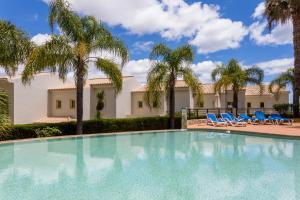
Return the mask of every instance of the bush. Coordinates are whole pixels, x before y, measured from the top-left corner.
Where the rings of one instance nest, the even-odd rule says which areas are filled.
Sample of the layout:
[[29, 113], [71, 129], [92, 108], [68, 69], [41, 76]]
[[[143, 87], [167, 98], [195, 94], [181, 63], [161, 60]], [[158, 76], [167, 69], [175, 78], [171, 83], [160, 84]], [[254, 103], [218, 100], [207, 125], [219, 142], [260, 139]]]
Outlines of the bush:
[[[168, 129], [169, 121], [169, 117], [147, 117], [143, 118], [138, 118], [116, 119], [105, 119], [84, 121], [83, 126], [83, 130], [84, 134], [106, 133], [113, 132], [136, 131], [155, 130], [159, 130]], [[0, 141], [7, 140], [24, 139], [28, 138], [45, 137], [61, 135], [76, 135], [76, 122], [63, 122], [65, 123], [45, 124], [35, 124], [17, 125], [11, 126], [11, 128], [7, 131], [0, 133]], [[181, 118], [176, 116], [175, 123], [175, 128], [180, 129], [181, 127]], [[60, 130], [61, 134], [56, 131], [53, 130]]]
[[38, 138], [39, 137], [45, 137], [58, 136], [62, 135], [62, 132], [58, 129], [54, 127], [52, 127], [46, 126], [48, 127], [40, 128], [36, 129], [35, 132]]
[[274, 104], [273, 107], [275, 110], [281, 114], [286, 113], [290, 110], [288, 109], [293, 105], [289, 104]]

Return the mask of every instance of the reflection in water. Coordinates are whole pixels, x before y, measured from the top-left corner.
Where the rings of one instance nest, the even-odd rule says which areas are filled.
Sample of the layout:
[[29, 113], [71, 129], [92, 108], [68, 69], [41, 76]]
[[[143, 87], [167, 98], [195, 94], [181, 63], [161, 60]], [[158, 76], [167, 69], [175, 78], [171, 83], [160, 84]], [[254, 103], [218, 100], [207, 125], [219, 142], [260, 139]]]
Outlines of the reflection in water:
[[217, 199], [300, 199], [300, 140], [292, 140], [254, 137], [232, 134], [193, 132], [178, 132], [176, 133], [153, 133], [129, 135], [79, 138], [74, 139], [52, 140], [43, 142], [21, 143], [0, 146], [0, 199], [13, 200], [65, 199]]

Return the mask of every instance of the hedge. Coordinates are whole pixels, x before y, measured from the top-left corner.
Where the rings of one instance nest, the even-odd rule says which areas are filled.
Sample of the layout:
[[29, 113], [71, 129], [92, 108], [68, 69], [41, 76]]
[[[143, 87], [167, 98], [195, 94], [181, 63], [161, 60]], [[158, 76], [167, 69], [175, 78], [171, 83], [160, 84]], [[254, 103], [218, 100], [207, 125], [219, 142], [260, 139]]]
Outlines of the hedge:
[[[108, 133], [111, 132], [135, 131], [154, 130], [159, 130], [168, 129], [169, 121], [169, 117], [147, 117], [143, 118], [138, 118], [116, 119], [106, 119], [83, 121], [83, 130], [84, 134]], [[62, 133], [62, 135], [76, 135], [76, 122], [65, 122], [63, 123], [52, 123], [34, 124], [18, 125], [14, 125], [7, 131], [3, 133], [0, 133], [0, 141], [9, 140], [23, 139], [30, 138], [37, 138], [36, 129], [42, 129], [48, 127], [55, 128], [59, 129]], [[181, 127], [181, 118], [176, 116], [175, 123], [175, 128], [180, 129]]]

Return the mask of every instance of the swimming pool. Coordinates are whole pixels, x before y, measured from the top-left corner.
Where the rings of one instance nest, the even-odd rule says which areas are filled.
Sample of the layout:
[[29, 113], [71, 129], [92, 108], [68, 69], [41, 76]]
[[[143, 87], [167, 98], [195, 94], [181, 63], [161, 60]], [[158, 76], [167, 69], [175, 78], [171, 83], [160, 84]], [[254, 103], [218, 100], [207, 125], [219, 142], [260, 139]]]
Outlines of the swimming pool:
[[180, 131], [178, 132], [167, 132], [85, 137], [62, 139], [56, 139], [0, 145], [0, 199], [11, 200], [61, 200], [70, 199], [74, 200], [83, 199], [140, 199], [159, 199], [163, 200], [172, 199], [253, 199], [257, 200], [280, 199], [300, 199], [300, 140], [257, 137], [244, 135], [197, 131]]

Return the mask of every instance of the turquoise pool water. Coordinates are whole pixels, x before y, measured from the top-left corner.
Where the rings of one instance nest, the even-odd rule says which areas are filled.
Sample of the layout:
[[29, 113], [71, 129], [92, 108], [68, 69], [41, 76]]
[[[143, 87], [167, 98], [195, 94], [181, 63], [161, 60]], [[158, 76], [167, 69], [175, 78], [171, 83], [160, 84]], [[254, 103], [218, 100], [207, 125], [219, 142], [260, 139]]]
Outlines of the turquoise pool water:
[[209, 132], [190, 132], [186, 131], [170, 133], [165, 132], [128, 135], [89, 137], [0, 145], [0, 200], [90, 200], [105, 199], [159, 200], [226, 199], [242, 199], [269, 200], [282, 199], [287, 200], [300, 199], [300, 141], [283, 139], [257, 137], [233, 134], [228, 134]]

